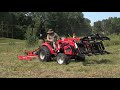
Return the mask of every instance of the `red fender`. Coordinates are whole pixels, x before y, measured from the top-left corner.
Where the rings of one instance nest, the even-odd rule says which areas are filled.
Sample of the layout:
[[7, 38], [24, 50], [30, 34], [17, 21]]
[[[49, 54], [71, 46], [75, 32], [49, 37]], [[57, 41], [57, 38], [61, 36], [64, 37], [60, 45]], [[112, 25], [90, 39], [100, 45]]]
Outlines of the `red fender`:
[[49, 43], [46, 42], [41, 45], [44, 46], [48, 47], [48, 49], [49, 49], [51, 54], [55, 54], [54, 50], [53, 49]]

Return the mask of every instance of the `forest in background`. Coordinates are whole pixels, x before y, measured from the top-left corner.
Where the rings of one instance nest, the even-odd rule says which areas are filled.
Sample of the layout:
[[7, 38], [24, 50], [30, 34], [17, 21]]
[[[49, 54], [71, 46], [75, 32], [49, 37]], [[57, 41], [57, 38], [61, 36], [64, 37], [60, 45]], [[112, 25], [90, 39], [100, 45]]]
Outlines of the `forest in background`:
[[29, 38], [30, 34], [31, 34], [35, 37], [39, 38], [39, 34], [42, 33], [43, 33], [44, 36], [46, 36], [46, 32], [47, 32], [49, 28], [51, 28], [61, 36], [68, 36], [73, 34], [71, 33], [76, 33], [77, 36], [84, 36], [89, 35], [93, 33], [101, 33], [107, 35], [114, 34], [112, 33], [119, 34], [120, 32], [120, 18], [114, 17], [110, 17], [107, 19], [101, 20], [103, 21], [98, 21], [94, 22], [94, 26], [92, 26], [90, 25], [91, 21], [87, 18], [85, 18], [83, 13], [81, 12], [0, 12], [0, 37], [12, 38], [17, 39], [24, 39]]

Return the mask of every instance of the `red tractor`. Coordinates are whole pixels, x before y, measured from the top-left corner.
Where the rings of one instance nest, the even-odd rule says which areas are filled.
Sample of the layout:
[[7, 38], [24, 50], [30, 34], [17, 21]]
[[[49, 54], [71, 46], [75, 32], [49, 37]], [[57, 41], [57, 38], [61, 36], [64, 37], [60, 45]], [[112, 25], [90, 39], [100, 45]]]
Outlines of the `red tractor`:
[[65, 38], [57, 41], [57, 48], [58, 49], [54, 50], [50, 42], [44, 42], [42, 45], [42, 46], [39, 51], [38, 56], [40, 61], [44, 61], [46, 62], [50, 61], [53, 57], [56, 57], [56, 60], [58, 64], [69, 64], [70, 60], [70, 59], [74, 59], [78, 61], [85, 61], [85, 55], [95, 55], [102, 54], [100, 55], [107, 53], [105, 54], [109, 54], [109, 52], [105, 51], [105, 48], [102, 42], [104, 40], [111, 40], [107, 37], [101, 36], [98, 34], [94, 34], [96, 35], [93, 35], [81, 38]]
[[19, 59], [24, 60], [31, 60], [31, 58], [36, 57], [34, 58], [38, 57], [40, 61], [47, 62], [51, 61], [54, 58], [57, 62], [59, 64], [69, 64], [71, 59], [75, 59], [77, 61], [85, 61], [85, 55], [92, 55], [105, 54], [105, 53], [109, 54], [109, 52], [105, 51], [105, 48], [102, 42], [104, 40], [111, 40], [107, 37], [101, 36], [99, 34], [95, 34], [95, 35], [88, 36], [81, 38], [65, 38], [61, 39], [56, 42], [57, 43], [57, 47], [55, 51], [53, 48], [53, 47], [52, 43], [45, 41], [43, 42], [41, 47], [31, 52], [32, 51], [26, 51], [24, 52], [28, 55], [26, 56], [18, 56]]
[[61, 39], [57, 41], [57, 47], [55, 51], [53, 48], [53, 47], [50, 42], [45, 42], [43, 43], [41, 48], [40, 48], [38, 56], [40, 60], [40, 61], [44, 61], [46, 62], [50, 61], [53, 57], [56, 57], [56, 60], [58, 64], [67, 64], [71, 61], [69, 60], [72, 59], [84, 61], [85, 59], [85, 55], [80, 52], [80, 47], [79, 49], [76, 43], [77, 42], [81, 41], [80, 40], [80, 38], [63, 38], [65, 39]]

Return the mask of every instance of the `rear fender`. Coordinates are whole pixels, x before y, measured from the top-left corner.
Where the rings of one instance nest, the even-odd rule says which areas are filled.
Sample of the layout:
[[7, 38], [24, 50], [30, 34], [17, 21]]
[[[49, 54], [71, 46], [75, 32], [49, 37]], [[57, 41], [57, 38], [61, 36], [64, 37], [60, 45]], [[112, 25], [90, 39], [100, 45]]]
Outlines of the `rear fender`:
[[52, 47], [49, 43], [46, 42], [41, 45], [44, 46], [45, 46], [49, 48], [51, 54], [55, 54], [55, 53]]

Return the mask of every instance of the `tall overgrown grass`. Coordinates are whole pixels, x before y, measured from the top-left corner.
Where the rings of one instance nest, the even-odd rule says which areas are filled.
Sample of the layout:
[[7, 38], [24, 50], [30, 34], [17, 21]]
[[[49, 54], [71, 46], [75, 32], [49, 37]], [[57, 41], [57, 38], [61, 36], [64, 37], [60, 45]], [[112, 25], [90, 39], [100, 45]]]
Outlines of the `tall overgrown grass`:
[[112, 34], [107, 36], [112, 40], [108, 41], [109, 40], [104, 41], [104, 45], [106, 46], [119, 45], [120, 45], [120, 34], [116, 35], [117, 34]]

